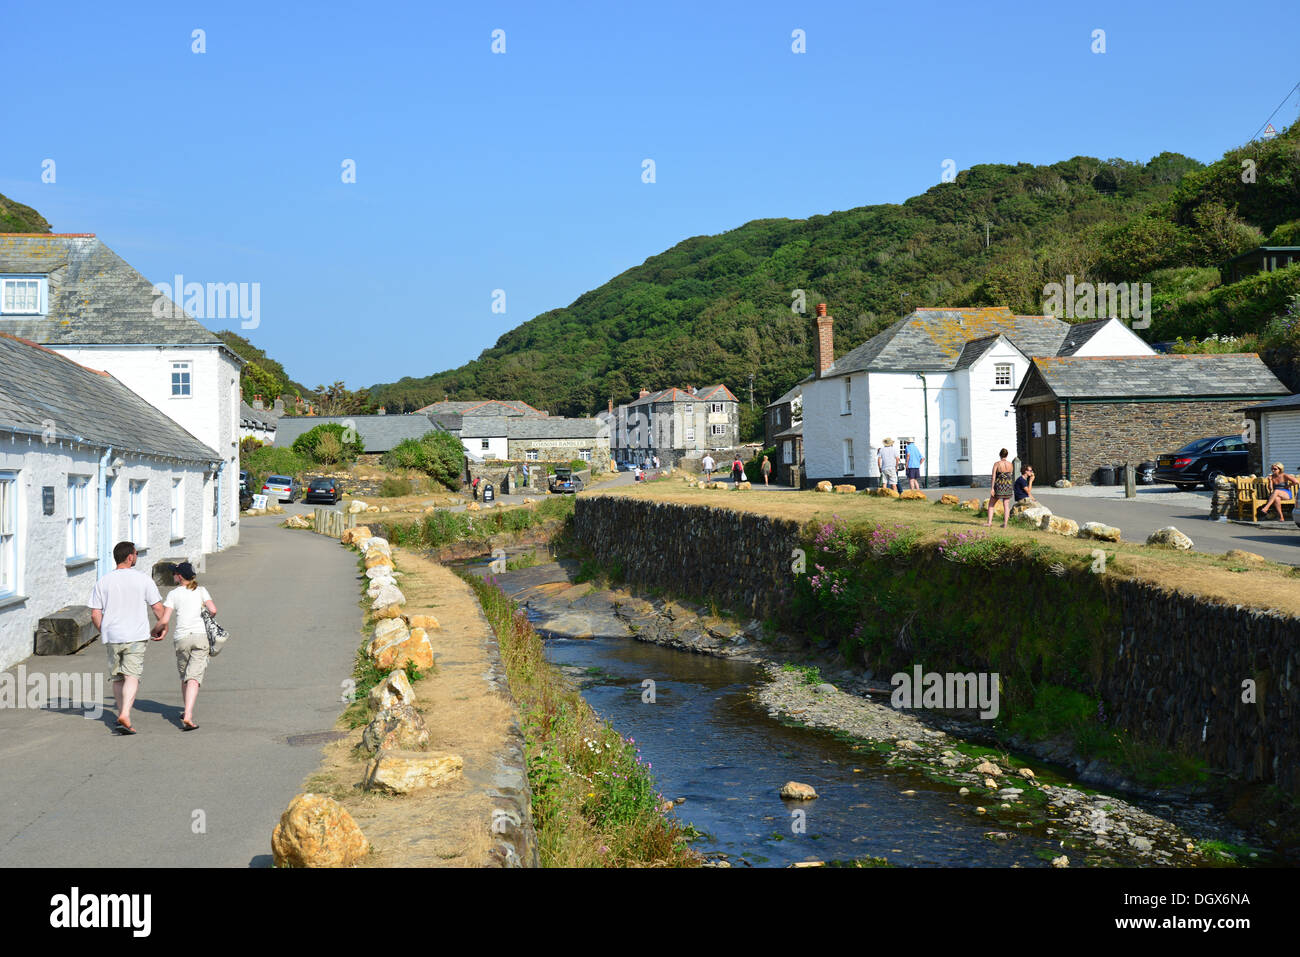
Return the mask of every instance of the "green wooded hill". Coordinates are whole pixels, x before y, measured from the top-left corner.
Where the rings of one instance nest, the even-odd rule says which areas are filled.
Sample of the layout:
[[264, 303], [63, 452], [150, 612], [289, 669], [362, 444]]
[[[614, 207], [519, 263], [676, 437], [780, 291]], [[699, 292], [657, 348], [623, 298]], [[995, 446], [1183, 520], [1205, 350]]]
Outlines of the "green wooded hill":
[[262, 395], [269, 405], [275, 398], [285, 395], [298, 395], [309, 397], [313, 394], [312, 390], [291, 379], [280, 362], [268, 356], [264, 351], [233, 331], [223, 330], [215, 333], [227, 346], [247, 362], [241, 373], [241, 394], [243, 399], [251, 404], [254, 395]]
[[[1164, 153], [1145, 163], [1077, 157], [1048, 166], [977, 165], [903, 203], [868, 206], [802, 220], [759, 219], [720, 235], [692, 237], [576, 299], [570, 306], [543, 313], [507, 333], [475, 360], [455, 370], [370, 387], [371, 401], [407, 412], [437, 399], [519, 398], [557, 414], [590, 414], [639, 390], [723, 382], [742, 395], [753, 372], [756, 401], [771, 401], [811, 369], [811, 329], [815, 303], [826, 302], [835, 320], [836, 352], [841, 355], [918, 306], [1005, 304], [1020, 312], [1040, 313], [1045, 285], [1073, 274], [1075, 281], [1152, 282], [1155, 316], [1147, 335], [1156, 340], [1262, 329], [1300, 286], [1300, 268], [1283, 271], [1270, 284], [1248, 283], [1218, 291], [1220, 262], [1259, 244], [1300, 245], [1300, 130], [1299, 124], [1272, 140], [1240, 147], [1208, 166], [1176, 153]], [[790, 310], [795, 289], [805, 290], [806, 314]]]
[[0, 194], [0, 233], [49, 233], [52, 227], [36, 210]]

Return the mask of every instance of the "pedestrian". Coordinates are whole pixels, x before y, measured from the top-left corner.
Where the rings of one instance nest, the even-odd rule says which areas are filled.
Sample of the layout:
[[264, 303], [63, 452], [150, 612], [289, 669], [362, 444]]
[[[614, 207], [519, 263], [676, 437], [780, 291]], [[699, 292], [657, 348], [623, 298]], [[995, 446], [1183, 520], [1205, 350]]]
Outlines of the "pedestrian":
[[653, 468], [657, 471], [660, 467], [660, 461], [658, 455], [653, 455], [652, 460]]
[[706, 481], [711, 480], [711, 476], [716, 467], [714, 459], [707, 452], [700, 463], [705, 475]]
[[744, 465], [738, 455], [733, 459], [731, 469], [733, 482], [737, 484], [744, 479]]
[[915, 442], [909, 442], [906, 451], [906, 472], [910, 489], [919, 489], [920, 469], [925, 460], [919, 448]]
[[193, 722], [194, 707], [209, 658], [209, 641], [202, 615], [204, 608], [214, 617], [218, 611], [206, 588], [199, 586], [191, 562], [181, 562], [174, 567], [173, 578], [177, 586], [169, 594], [164, 603], [164, 612], [154, 631], [157, 638], [165, 636], [174, 612], [175, 618], [174, 647], [181, 684], [183, 705], [182, 731], [198, 730], [198, 725]]
[[886, 437], [878, 451], [877, 462], [883, 484], [897, 492], [898, 474], [898, 451], [894, 444], [894, 438]]
[[995, 507], [1000, 499], [1002, 503], [1004, 516], [1004, 528], [1008, 526], [1013, 490], [1013, 464], [1007, 460], [1008, 450], [1004, 448], [1000, 450], [1000, 459], [994, 464], [991, 479], [991, 494], [988, 506], [988, 514], [987, 527], [991, 527]]
[[1269, 498], [1263, 509], [1266, 518], [1270, 508], [1276, 508], [1279, 522], [1284, 520], [1282, 503], [1295, 503], [1295, 498], [1290, 485], [1299, 481], [1296, 476], [1286, 473], [1282, 462], [1275, 462], [1271, 467], [1268, 482], [1271, 493]]
[[1035, 475], [1034, 470], [1026, 464], [1022, 466], [1020, 477], [1016, 479], [1014, 487], [1014, 500], [1017, 505], [1022, 501], [1034, 502], [1032, 487]]
[[131, 722], [131, 712], [142, 674], [145, 651], [151, 632], [147, 610], [151, 608], [159, 620], [165, 612], [161, 596], [151, 577], [135, 569], [139, 554], [131, 541], [121, 541], [114, 546], [113, 555], [116, 567], [97, 581], [90, 598], [91, 617], [106, 650], [115, 702], [118, 713], [115, 731], [126, 736], [137, 733]]
[[760, 469], [765, 486], [769, 486], [769, 477], [772, 470], [772, 466], [769, 460], [768, 456], [764, 455], [761, 462]]
[[472, 496], [475, 501], [478, 501], [480, 477], [475, 477], [472, 482], [471, 486], [472, 490]]
[[529, 487], [530, 483], [530, 477], [529, 468], [526, 461], [522, 464], [522, 483], [525, 488]]

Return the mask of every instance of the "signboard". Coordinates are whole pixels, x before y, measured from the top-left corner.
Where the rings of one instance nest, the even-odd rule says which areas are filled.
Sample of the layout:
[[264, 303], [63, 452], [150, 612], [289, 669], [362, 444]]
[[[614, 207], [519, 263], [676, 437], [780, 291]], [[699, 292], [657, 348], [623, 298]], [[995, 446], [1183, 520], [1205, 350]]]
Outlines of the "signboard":
[[55, 488], [52, 486], [42, 486], [42, 503], [44, 515], [53, 515], [55, 510]]
[[1267, 138], [1274, 138], [1277, 134], [1276, 130], [1270, 122], [1269, 124], [1267, 124], [1263, 134]]
[[256, 494], [252, 496], [252, 508], [259, 509], [265, 509], [267, 506], [267, 495], [263, 494]]

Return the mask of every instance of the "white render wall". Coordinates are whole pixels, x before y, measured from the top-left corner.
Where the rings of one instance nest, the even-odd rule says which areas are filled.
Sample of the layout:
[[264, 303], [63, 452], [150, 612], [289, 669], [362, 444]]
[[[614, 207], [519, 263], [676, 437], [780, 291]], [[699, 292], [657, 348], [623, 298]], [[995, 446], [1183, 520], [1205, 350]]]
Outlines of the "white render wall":
[[506, 436], [487, 438], [488, 448], [482, 448], [482, 437], [460, 439], [467, 452], [484, 459], [495, 459], [504, 460], [508, 458], [508, 440]]
[[[66, 443], [43, 444], [40, 438], [0, 433], [0, 471], [18, 473], [17, 547], [18, 551], [18, 594], [27, 598], [19, 603], [0, 599], [0, 670], [31, 656], [38, 620], [68, 605], [87, 605], [97, 577], [111, 568], [100, 569], [94, 560], [71, 567], [65, 563], [68, 507], [67, 479], [70, 474], [90, 475], [87, 496], [87, 516], [91, 556], [100, 555], [98, 465], [104, 450]], [[204, 465], [175, 463], [125, 455], [113, 487], [113, 533], [107, 549], [129, 535], [129, 481], [146, 479], [147, 542], [140, 552], [140, 567], [147, 571], [156, 561], [187, 559], [202, 568], [202, 546]], [[185, 478], [184, 537], [173, 544], [170, 536], [171, 478]], [[42, 486], [55, 487], [54, 515], [43, 515]], [[212, 499], [207, 502], [209, 518]]]
[[[977, 482], [991, 484], [992, 469], [1001, 448], [1007, 448], [1009, 461], [1017, 457], [1016, 438], [1016, 418], [1012, 400], [1030, 365], [1029, 360], [1006, 340], [1000, 340], [968, 369], [972, 426], [971, 445], [973, 464], [972, 474]], [[995, 365], [1009, 362], [1012, 366], [1012, 386], [995, 386]]]
[[[222, 478], [221, 549], [237, 543], [239, 535], [238, 481], [239, 403], [239, 365], [226, 351], [214, 345], [167, 346], [68, 345], [51, 348], [82, 365], [107, 372], [217, 452], [225, 464]], [[171, 396], [171, 362], [191, 361], [191, 397]], [[217, 529], [210, 519], [204, 544], [204, 551], [217, 551]], [[214, 478], [208, 495], [215, 495], [217, 482]], [[211, 517], [212, 497], [207, 498], [207, 510]]]
[[1131, 356], [1155, 354], [1155, 350], [1118, 319], [1112, 318], [1108, 323], [1096, 332], [1092, 336], [1074, 355], [1078, 357], [1111, 356]]

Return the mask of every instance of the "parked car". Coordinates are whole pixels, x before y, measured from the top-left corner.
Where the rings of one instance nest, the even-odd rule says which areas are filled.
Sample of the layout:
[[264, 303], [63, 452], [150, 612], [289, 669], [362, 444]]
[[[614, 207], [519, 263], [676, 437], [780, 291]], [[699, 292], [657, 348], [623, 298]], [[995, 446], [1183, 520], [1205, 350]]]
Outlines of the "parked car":
[[242, 493], [248, 490], [249, 474], [247, 470], [240, 470], [239, 475], [239, 491]]
[[292, 503], [297, 497], [299, 490], [299, 486], [295, 478], [281, 475], [272, 475], [267, 478], [262, 487], [262, 494], [267, 495], [269, 499]]
[[552, 493], [565, 493], [572, 494], [582, 490], [581, 478], [574, 476], [572, 468], [566, 467], [558, 467], [549, 482], [548, 491]]
[[317, 478], [310, 482], [305, 492], [304, 503], [325, 502], [335, 504], [341, 499], [341, 490], [336, 480], [331, 478]]
[[1175, 453], [1158, 456], [1155, 481], [1173, 483], [1181, 490], [1190, 490], [1201, 484], [1213, 490], [1216, 478], [1221, 475], [1230, 477], [1249, 474], [1249, 448], [1239, 434], [1225, 436], [1203, 438], [1187, 444]]

